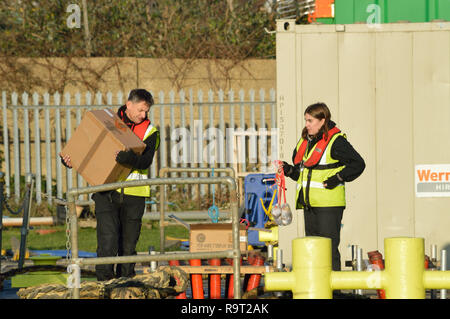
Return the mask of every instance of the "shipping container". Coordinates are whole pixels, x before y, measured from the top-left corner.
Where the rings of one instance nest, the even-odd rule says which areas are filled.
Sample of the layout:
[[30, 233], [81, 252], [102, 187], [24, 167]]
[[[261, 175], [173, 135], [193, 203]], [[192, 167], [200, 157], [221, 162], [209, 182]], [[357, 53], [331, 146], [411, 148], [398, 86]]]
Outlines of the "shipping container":
[[429, 22], [439, 20], [446, 21], [450, 21], [450, 0], [334, 0], [334, 17], [329, 17], [317, 18], [317, 22], [325, 24], [348, 24], [367, 23], [371, 24], [378, 23], [391, 23], [408, 22], [412, 23]]
[[[450, 250], [450, 22], [329, 25], [296, 25], [294, 20], [278, 20], [276, 40], [277, 80], [277, 123], [279, 130], [279, 149], [280, 159], [291, 163], [292, 153], [300, 137], [304, 122], [304, 111], [307, 106], [319, 101], [326, 103], [331, 108], [332, 118], [365, 160], [366, 168], [360, 177], [346, 185], [347, 206], [343, 216], [340, 248], [343, 266], [345, 260], [351, 260], [351, 245], [357, 245], [362, 248], [366, 257], [368, 251], [378, 250], [384, 254], [384, 238], [401, 236], [420, 237], [425, 238], [425, 253], [430, 255], [430, 247], [433, 243], [440, 249]], [[291, 240], [304, 235], [303, 216], [302, 210], [298, 210], [291, 225], [280, 227], [279, 235], [284, 261], [289, 264], [291, 256]], [[288, 178], [286, 184], [287, 190], [286, 197], [290, 207], [294, 207], [296, 183]]]

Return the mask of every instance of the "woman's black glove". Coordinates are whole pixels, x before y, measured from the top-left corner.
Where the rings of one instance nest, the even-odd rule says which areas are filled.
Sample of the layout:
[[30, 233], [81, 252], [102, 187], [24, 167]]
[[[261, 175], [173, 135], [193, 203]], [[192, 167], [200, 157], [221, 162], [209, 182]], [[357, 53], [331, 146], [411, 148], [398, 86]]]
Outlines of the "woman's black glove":
[[127, 165], [134, 166], [137, 160], [137, 155], [131, 150], [127, 151], [121, 151], [117, 154], [116, 158], [116, 162]]
[[293, 166], [283, 161], [283, 169], [284, 175], [288, 177], [297, 182], [300, 174], [300, 170], [299, 170], [298, 166]]
[[323, 182], [325, 188], [328, 189], [333, 189], [342, 182], [338, 177], [339, 176], [335, 175], [333, 176], [332, 176]]
[[284, 175], [289, 177], [293, 172], [294, 171], [294, 167], [286, 162], [284, 160], [283, 163], [283, 169]]

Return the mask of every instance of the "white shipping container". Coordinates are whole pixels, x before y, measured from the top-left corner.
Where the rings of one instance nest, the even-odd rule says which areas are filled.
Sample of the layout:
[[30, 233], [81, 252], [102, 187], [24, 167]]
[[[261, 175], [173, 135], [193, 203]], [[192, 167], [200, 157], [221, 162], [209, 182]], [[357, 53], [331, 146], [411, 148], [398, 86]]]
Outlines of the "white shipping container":
[[[276, 37], [277, 51], [277, 118], [279, 130], [279, 147], [280, 159], [291, 162], [291, 157], [304, 125], [303, 112], [307, 106], [318, 101], [325, 102], [330, 108], [334, 120], [366, 162], [366, 169], [358, 179], [346, 185], [347, 207], [344, 212], [342, 224], [340, 249], [343, 269], [345, 260], [351, 260], [351, 245], [357, 245], [364, 250], [364, 259], [369, 251], [378, 250], [384, 254], [384, 238], [401, 236], [420, 237], [425, 238], [425, 254], [430, 255], [431, 244], [437, 245], [438, 249], [450, 249], [450, 196], [416, 196], [416, 165], [449, 165], [450, 161], [450, 22], [417, 23], [330, 25], [295, 25], [294, 20], [278, 20]], [[280, 229], [280, 246], [283, 250], [284, 262], [291, 265], [291, 239], [304, 236], [303, 213], [299, 209], [291, 225]], [[295, 182], [287, 178], [287, 195], [289, 206], [295, 207]]]

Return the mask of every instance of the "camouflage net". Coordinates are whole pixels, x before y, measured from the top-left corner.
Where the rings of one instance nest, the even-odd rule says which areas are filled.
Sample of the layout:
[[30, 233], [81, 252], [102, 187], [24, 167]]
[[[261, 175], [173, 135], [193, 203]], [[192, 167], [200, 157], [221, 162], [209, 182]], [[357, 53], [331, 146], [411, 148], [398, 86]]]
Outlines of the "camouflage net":
[[[81, 283], [80, 288], [80, 299], [156, 299], [173, 298], [180, 293], [187, 289], [189, 282], [189, 276], [181, 269], [174, 266], [160, 266], [155, 272], [137, 275], [131, 278], [123, 277], [106, 281], [86, 281]], [[23, 288], [16, 293], [22, 299], [69, 299], [71, 295], [71, 289], [68, 289], [66, 285], [56, 284], [44, 284], [38, 286]]]

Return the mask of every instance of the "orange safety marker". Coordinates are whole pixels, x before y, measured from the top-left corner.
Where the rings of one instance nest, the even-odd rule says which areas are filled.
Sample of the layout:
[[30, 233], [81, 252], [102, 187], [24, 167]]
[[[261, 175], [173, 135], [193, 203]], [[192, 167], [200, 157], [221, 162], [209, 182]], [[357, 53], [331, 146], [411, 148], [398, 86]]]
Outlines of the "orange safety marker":
[[[169, 263], [170, 266], [180, 266], [180, 264], [179, 260], [170, 260]], [[183, 292], [179, 294], [176, 297], [176, 299], [187, 299], [186, 294], [186, 292]]]
[[[192, 295], [193, 299], [204, 299], [203, 282], [202, 275], [200, 274], [192, 274], [191, 277], [191, 281]], [[201, 266], [201, 260], [199, 259], [191, 259], [193, 260], [189, 260], [190, 265], [193, 266]]]
[[[368, 252], [369, 262], [373, 265], [375, 266], [376, 270], [383, 270], [384, 268], [384, 264], [381, 253], [377, 250], [378, 251], [374, 251]], [[385, 290], [379, 289], [377, 291], [378, 298], [381, 299], [386, 299]]]
[[[221, 275], [219, 274], [210, 274], [209, 277], [209, 299], [221, 299]], [[221, 264], [221, 260], [219, 259], [212, 259], [208, 260], [209, 265], [214, 266], [220, 266]]]
[[[261, 278], [261, 274], [252, 274], [249, 279], [247, 284], [246, 291], [249, 291], [258, 287], [260, 283]], [[254, 266], [263, 266], [264, 264], [264, 258], [261, 256], [255, 256], [255, 257], [251, 259], [249, 257], [249, 262]]]

